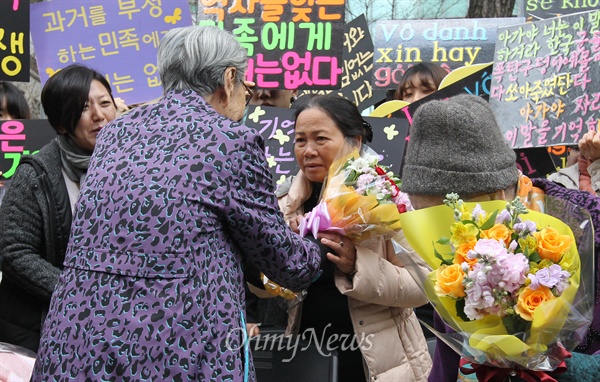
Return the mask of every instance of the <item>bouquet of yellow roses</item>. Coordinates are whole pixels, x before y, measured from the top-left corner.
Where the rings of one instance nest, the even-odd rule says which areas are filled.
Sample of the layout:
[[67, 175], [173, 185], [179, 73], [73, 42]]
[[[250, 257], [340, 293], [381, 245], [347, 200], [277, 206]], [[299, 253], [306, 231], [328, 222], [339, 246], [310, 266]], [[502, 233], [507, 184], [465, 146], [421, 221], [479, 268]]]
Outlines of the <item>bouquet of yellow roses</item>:
[[[592, 320], [593, 298], [593, 233], [589, 215], [583, 209], [564, 201], [548, 201], [551, 210], [570, 225], [550, 215], [528, 210], [517, 198], [513, 202], [496, 201], [466, 204], [455, 194], [448, 194], [444, 205], [413, 212], [401, 216], [407, 241], [432, 269], [427, 275], [413, 273], [413, 277], [420, 278], [426, 294], [443, 321], [457, 333], [444, 334], [431, 330], [468, 361], [484, 375], [488, 370], [506, 369], [514, 374], [552, 372], [563, 362], [569, 351], [576, 347], [583, 338]], [[404, 249], [397, 252], [405, 257], [409, 252]]]
[[318, 231], [327, 231], [336, 232], [348, 237], [356, 243], [373, 237], [385, 235], [392, 235], [401, 229], [399, 215], [411, 209], [408, 196], [399, 189], [400, 180], [384, 166], [379, 164], [379, 155], [365, 145], [358, 145], [349, 139], [329, 168], [326, 184], [323, 189], [320, 203], [304, 217], [299, 228], [301, 235], [306, 236], [310, 231], [316, 239]]

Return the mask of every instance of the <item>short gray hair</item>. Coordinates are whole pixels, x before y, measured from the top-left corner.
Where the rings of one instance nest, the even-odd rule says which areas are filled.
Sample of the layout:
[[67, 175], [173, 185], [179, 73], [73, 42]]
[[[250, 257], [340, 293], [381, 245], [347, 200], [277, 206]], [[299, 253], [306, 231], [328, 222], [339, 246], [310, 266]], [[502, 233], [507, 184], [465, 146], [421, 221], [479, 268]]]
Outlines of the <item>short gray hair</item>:
[[157, 64], [164, 91], [191, 89], [203, 95], [214, 93], [218, 87], [224, 85], [224, 72], [227, 67], [236, 67], [238, 79], [242, 81], [247, 65], [247, 52], [231, 33], [212, 26], [189, 26], [191, 27], [176, 28], [167, 32], [161, 41], [157, 56]]

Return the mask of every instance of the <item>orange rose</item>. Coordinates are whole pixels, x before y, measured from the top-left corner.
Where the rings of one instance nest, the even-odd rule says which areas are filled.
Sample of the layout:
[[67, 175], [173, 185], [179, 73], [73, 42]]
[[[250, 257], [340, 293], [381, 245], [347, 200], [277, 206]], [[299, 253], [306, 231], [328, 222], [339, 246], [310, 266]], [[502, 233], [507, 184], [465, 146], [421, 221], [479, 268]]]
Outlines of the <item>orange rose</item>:
[[482, 231], [480, 236], [481, 238], [498, 240], [499, 241], [504, 242], [507, 248], [510, 244], [511, 240], [512, 231], [507, 227], [503, 224], [495, 224], [492, 228]]
[[435, 286], [437, 294], [446, 295], [455, 298], [465, 297], [464, 286], [462, 282], [464, 274], [459, 264], [454, 264], [450, 265], [444, 265], [437, 269], [436, 276], [437, 281]]
[[567, 235], [562, 235], [555, 229], [551, 227], [546, 227], [540, 231], [533, 233], [538, 242], [538, 252], [541, 258], [550, 260], [555, 263], [559, 262], [562, 256], [570, 247], [573, 241], [571, 237]]
[[534, 290], [528, 286], [523, 289], [518, 298], [517, 304], [515, 308], [516, 313], [520, 315], [525, 320], [532, 321], [534, 312], [543, 302], [551, 300], [555, 298], [550, 289], [544, 286], [540, 286], [538, 289]]
[[455, 250], [455, 257], [453, 261], [454, 264], [460, 264], [465, 262], [469, 264], [470, 270], [478, 262], [477, 258], [472, 259], [467, 257], [467, 253], [474, 248], [477, 242], [476, 238], [471, 240], [457, 246]]

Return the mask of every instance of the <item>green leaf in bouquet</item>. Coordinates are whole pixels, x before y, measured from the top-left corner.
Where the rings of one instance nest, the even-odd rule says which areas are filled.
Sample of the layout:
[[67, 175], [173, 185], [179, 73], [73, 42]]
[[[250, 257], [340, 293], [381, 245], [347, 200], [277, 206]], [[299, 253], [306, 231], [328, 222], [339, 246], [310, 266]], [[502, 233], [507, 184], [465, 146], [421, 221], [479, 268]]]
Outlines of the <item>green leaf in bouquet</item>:
[[441, 237], [437, 242], [438, 244], [445, 245], [449, 245], [450, 243], [450, 238], [446, 237]]
[[520, 333], [524, 333], [529, 332], [531, 326], [531, 322], [523, 319], [518, 315], [516, 314], [514, 315], [509, 315], [503, 318], [502, 321], [503, 324], [506, 329], [507, 333], [517, 335]]
[[391, 172], [386, 168], [385, 170], [387, 175], [389, 179], [395, 183], [400, 189], [401, 187], [402, 180], [395, 174]]
[[350, 171], [350, 172], [344, 182], [344, 184], [354, 184], [357, 180], [359, 176], [359, 174], [355, 171]]
[[434, 251], [435, 257], [441, 260], [442, 265], [451, 265], [453, 260], [453, 253], [447, 254], [448, 255], [443, 255], [437, 251], [437, 250], [434, 243]]
[[[527, 256], [530, 262], [534, 262], [539, 263], [542, 259], [537, 251], [534, 251], [529, 254], [524, 253], [525, 256]], [[530, 251], [527, 248], [526, 252]]]
[[489, 229], [493, 227], [495, 223], [497, 215], [498, 215], [498, 210], [495, 210], [490, 217], [481, 225], [480, 230], [485, 230]]
[[518, 243], [519, 239], [519, 235], [517, 233], [513, 232], [511, 235], [511, 239], [510, 242], [515, 241]]
[[471, 321], [466, 315], [464, 312], [465, 308], [465, 299], [463, 298], [459, 298], [461, 299], [457, 299], [455, 304], [457, 315], [459, 318], [466, 322]]

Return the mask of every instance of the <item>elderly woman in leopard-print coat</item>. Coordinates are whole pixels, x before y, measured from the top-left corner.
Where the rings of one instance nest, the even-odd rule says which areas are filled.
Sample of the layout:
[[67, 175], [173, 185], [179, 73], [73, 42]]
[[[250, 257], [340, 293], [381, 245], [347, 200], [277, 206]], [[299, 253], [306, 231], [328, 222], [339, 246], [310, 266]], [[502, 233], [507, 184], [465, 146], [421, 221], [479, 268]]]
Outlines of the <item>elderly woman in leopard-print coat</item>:
[[102, 129], [75, 212], [71, 237], [65, 258], [65, 266], [52, 299], [49, 315], [45, 323], [32, 380], [149, 380], [239, 381], [255, 379], [246, 336], [242, 263], [246, 258], [277, 283], [293, 289], [305, 288], [320, 272], [320, 254], [317, 245], [303, 239], [288, 227], [278, 209], [260, 134], [240, 123], [250, 92], [244, 80], [248, 54], [231, 33], [216, 28], [195, 26], [170, 30], [162, 39], [158, 54], [158, 66], [165, 91], [164, 97], [156, 103], [135, 109]]

